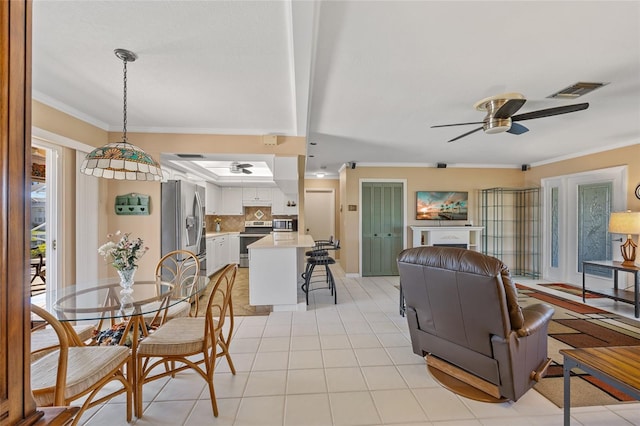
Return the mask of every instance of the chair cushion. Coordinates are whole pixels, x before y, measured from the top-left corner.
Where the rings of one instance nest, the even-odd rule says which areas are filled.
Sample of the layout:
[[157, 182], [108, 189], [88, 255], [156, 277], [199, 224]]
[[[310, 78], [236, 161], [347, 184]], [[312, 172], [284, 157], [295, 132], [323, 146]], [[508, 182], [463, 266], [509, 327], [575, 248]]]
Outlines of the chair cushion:
[[204, 342], [205, 317], [182, 317], [172, 319], [160, 327], [149, 336], [142, 340], [138, 347], [138, 354], [146, 356], [160, 356], [175, 355], [195, 353], [202, 351]]
[[[171, 319], [180, 317], [184, 317], [188, 316], [191, 311], [191, 303], [187, 301], [180, 301], [170, 306], [167, 310], [167, 315], [166, 317], [167, 321]], [[152, 312], [144, 315], [144, 320], [148, 321], [152, 320], [156, 313], [157, 312]], [[144, 311], [146, 306], [148, 310], [151, 304], [147, 305], [144, 305], [142, 309]], [[162, 317], [162, 312], [159, 315], [160, 320]], [[159, 306], [159, 303], [155, 303]]]
[[[32, 362], [46, 355], [56, 349], [59, 344], [59, 339], [54, 329], [50, 328], [44, 328], [31, 333], [31, 362]], [[93, 337], [94, 326], [89, 324], [90, 325], [79, 325], [74, 326], [72, 327], [83, 343]], [[47, 348], [50, 350], [43, 350]]]
[[[130, 355], [129, 348], [122, 346], [101, 347], [97, 346], [84, 346], [80, 347], [70, 347], [68, 354], [68, 363], [65, 394], [65, 399], [69, 400], [91, 388], [109, 373], [116, 369], [126, 361]], [[51, 406], [54, 402], [54, 392], [56, 384], [56, 376], [58, 367], [59, 349], [31, 363], [31, 386], [37, 406]]]

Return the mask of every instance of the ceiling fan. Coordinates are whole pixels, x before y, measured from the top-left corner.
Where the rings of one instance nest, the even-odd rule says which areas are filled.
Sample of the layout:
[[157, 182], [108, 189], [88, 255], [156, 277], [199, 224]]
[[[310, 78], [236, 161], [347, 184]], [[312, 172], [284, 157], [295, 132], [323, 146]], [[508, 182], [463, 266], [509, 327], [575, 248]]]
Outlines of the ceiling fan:
[[252, 164], [246, 163], [240, 164], [239, 162], [235, 161], [231, 163], [230, 168], [230, 172], [233, 173], [237, 173], [252, 174], [252, 171], [251, 171], [247, 169], [254, 166]]
[[550, 108], [514, 115], [524, 104], [526, 100], [522, 94], [516, 93], [507, 93], [486, 98], [479, 101], [474, 104], [474, 108], [480, 111], [486, 111], [487, 113], [483, 121], [430, 126], [434, 128], [478, 124], [483, 124], [481, 126], [447, 141], [452, 142], [481, 130], [489, 134], [505, 132], [517, 135], [527, 132], [528, 128], [516, 122], [521, 121], [546, 117], [574, 112], [584, 110], [589, 107], [589, 103], [583, 103]]

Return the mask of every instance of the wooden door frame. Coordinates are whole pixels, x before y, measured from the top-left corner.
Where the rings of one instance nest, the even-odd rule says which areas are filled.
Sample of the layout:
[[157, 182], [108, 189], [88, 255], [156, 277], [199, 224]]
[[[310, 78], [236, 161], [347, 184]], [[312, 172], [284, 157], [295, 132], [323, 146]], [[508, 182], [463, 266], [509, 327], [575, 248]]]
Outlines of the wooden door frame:
[[407, 195], [407, 179], [370, 178], [360, 178], [358, 186], [358, 205], [360, 205], [358, 219], [359, 217], [358, 242], [359, 268], [357, 276], [362, 277], [363, 268], [362, 255], [363, 251], [362, 242], [362, 216], [363, 212], [362, 203], [363, 183], [402, 183], [403, 187], [403, 200], [402, 202], [404, 213], [402, 220], [402, 247], [407, 249]]
[[1, 53], [0, 78], [1, 101], [0, 109], [0, 214], [2, 218], [0, 230], [0, 354], [0, 422], [4, 424], [33, 424], [42, 414], [37, 412], [30, 386], [30, 316], [29, 293], [23, 283], [29, 281], [29, 236], [27, 230], [30, 223], [30, 198], [25, 195], [29, 193], [31, 166], [31, 39], [32, 2], [15, 0], [0, 2], [0, 49]]

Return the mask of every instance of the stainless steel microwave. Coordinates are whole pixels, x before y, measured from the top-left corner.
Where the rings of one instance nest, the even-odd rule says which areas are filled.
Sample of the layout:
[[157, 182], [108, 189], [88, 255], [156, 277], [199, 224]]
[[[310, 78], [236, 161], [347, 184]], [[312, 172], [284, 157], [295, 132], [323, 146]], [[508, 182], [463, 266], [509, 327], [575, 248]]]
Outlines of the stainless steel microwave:
[[278, 219], [274, 218], [272, 220], [273, 232], [290, 232], [297, 231], [297, 219]]

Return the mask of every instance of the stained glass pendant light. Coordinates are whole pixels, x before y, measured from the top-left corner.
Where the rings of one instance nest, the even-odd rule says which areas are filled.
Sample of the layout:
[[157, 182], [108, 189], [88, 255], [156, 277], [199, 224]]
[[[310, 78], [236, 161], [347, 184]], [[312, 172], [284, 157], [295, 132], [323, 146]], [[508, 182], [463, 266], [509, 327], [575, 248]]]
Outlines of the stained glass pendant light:
[[160, 165], [149, 155], [139, 148], [127, 142], [127, 63], [135, 61], [137, 57], [136, 53], [123, 49], [115, 49], [114, 53], [124, 64], [124, 79], [123, 136], [121, 142], [110, 143], [104, 146], [95, 149], [86, 156], [79, 171], [88, 175], [109, 179], [126, 180], [144, 180], [149, 181], [160, 180], [162, 176]]

